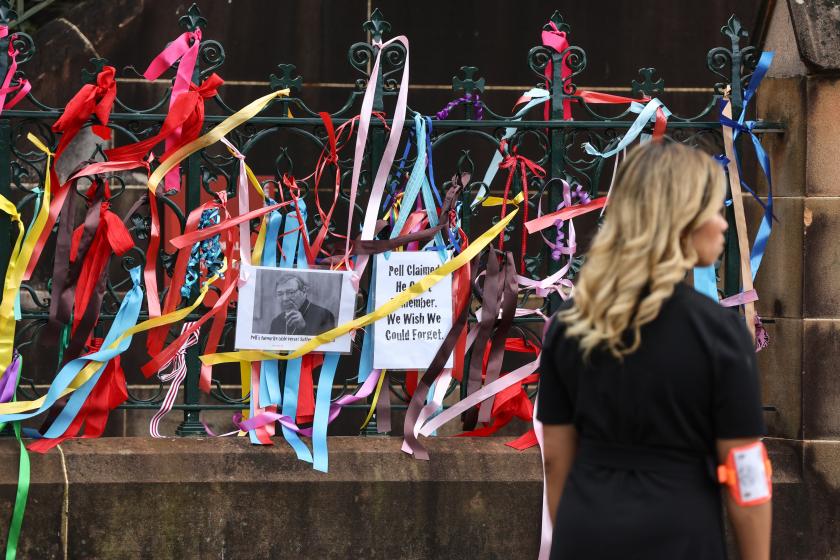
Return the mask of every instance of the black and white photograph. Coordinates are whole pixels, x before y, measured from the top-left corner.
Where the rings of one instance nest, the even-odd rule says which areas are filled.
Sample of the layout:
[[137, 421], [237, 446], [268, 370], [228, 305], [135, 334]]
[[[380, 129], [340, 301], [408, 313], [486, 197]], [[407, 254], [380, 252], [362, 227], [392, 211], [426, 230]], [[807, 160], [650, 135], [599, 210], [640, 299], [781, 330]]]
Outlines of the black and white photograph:
[[[245, 349], [292, 350], [316, 336], [333, 329], [340, 324], [352, 320], [354, 295], [349, 273], [336, 271], [261, 267], [249, 267], [245, 277], [245, 285], [241, 287], [237, 316], [236, 347]], [[348, 334], [322, 346], [323, 351], [341, 352], [350, 350]]]

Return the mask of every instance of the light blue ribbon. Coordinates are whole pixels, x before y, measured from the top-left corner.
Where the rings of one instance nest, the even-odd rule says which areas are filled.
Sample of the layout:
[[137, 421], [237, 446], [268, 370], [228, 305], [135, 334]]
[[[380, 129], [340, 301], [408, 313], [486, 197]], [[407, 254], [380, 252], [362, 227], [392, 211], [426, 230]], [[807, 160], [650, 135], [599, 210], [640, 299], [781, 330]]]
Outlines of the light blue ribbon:
[[[375, 323], [372, 323], [365, 328], [359, 365], [358, 381], [360, 384], [366, 381], [373, 369], [373, 344]], [[366, 308], [366, 314], [370, 314], [375, 310], [376, 273], [376, 261], [374, 261], [374, 267], [371, 276], [368, 298]]]
[[670, 112], [658, 98], [653, 98], [647, 104], [643, 106], [639, 103], [631, 103], [629, 110], [634, 113], [638, 113], [638, 116], [632, 124], [624, 136], [614, 148], [605, 152], [600, 152], [588, 142], [584, 143], [583, 147], [589, 155], [605, 158], [608, 158], [627, 148], [642, 132], [645, 126], [650, 122], [655, 122], [657, 111], [661, 108], [666, 117], [671, 116]]
[[[267, 360], [262, 363], [260, 382], [259, 406], [280, 405], [282, 397], [279, 378], [279, 365], [277, 360]], [[262, 258], [262, 266], [277, 267], [277, 241], [282, 220], [282, 216], [279, 212], [274, 211], [269, 214], [266, 230], [266, 235]], [[287, 218], [286, 231], [295, 227], [297, 220], [292, 221]], [[292, 236], [288, 234], [284, 239]], [[265, 293], [262, 297], [269, 297]]]
[[326, 353], [320, 372], [316, 397], [315, 411], [313, 421], [313, 431], [312, 440], [314, 461], [313, 468], [319, 471], [328, 472], [328, 459], [327, 436], [332, 388], [340, 354], [336, 353]]
[[[140, 287], [141, 267], [136, 267], [129, 270], [133, 284], [132, 289], [128, 291], [106, 336], [101, 350], [91, 354], [77, 358], [67, 363], [57, 375], [46, 394], [44, 402], [37, 410], [23, 413], [0, 415], [0, 423], [18, 421], [34, 417], [49, 409], [61, 396], [79, 372], [92, 360], [103, 363], [91, 379], [73, 393], [67, 405], [48, 431], [48, 437], [56, 437], [62, 434], [75, 416], [107, 362], [122, 353], [129, 347], [132, 337], [130, 336], [121, 341], [118, 346], [112, 349], [108, 348], [116, 339], [137, 322], [143, 298], [143, 294]], [[76, 396], [82, 393], [82, 397]]]
[[[502, 162], [503, 156], [499, 150], [496, 150], [486, 172], [481, 185], [475, 197], [471, 203], [471, 209], [476, 208], [486, 197], [489, 188], [498, 171], [500, 163]], [[532, 98], [514, 115], [511, 121], [520, 121], [531, 108], [546, 102], [550, 99], [550, 94], [547, 90], [540, 88], [534, 88], [524, 94]], [[507, 127], [501, 140], [508, 140], [515, 134], [518, 129], [517, 127]]]
[[714, 265], [710, 265], [703, 267], [696, 267], [693, 269], [694, 285], [696, 291], [707, 296], [717, 302], [719, 301], [718, 296], [716, 275]]
[[[282, 414], [296, 419], [302, 359], [287, 360], [282, 398]], [[284, 230], [285, 234], [282, 239], [282, 247], [283, 253], [280, 258], [279, 266], [283, 268], [292, 268], [299, 253], [299, 248], [302, 244], [299, 231], [289, 234], [300, 226], [296, 212], [290, 212], [286, 215]], [[282, 433], [285, 439], [294, 450], [298, 459], [312, 464], [313, 459], [310, 451], [295, 431], [281, 425]], [[309, 267], [305, 257], [298, 260], [298, 267], [304, 269]], [[269, 361], [264, 363], [276, 371], [278, 366], [277, 361]], [[302, 216], [306, 210], [303, 201], [297, 200]]]

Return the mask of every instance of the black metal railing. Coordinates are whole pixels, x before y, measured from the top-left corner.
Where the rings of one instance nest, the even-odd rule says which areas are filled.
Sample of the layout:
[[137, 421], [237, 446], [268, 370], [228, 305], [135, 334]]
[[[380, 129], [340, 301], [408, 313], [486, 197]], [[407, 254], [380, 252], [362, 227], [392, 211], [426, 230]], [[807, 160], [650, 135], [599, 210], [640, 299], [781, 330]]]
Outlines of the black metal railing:
[[[527, 53], [527, 62], [538, 86], [550, 89], [547, 120], [540, 106], [519, 121], [482, 103], [483, 118], [479, 121], [472, 103], [454, 110], [452, 119], [434, 121], [432, 145], [440, 178], [468, 172], [476, 180], [477, 163], [497, 150], [505, 127], [518, 129], [509, 142], [546, 170], [546, 178], [529, 176], [529, 203], [533, 217], [539, 205], [553, 209], [563, 200], [555, 178], [582, 185], [592, 196], [607, 189], [613, 162], [586, 155], [579, 145], [588, 141], [601, 151], [614, 145], [635, 118], [628, 110], [615, 117], [604, 116], [577, 96], [576, 81], [588, 68], [585, 49], [574, 45], [561, 53], [540, 44]], [[303, 162], [322, 151], [328, 139], [321, 118], [299, 96], [303, 83], [294, 66], [282, 63], [268, 81], [273, 91], [288, 87], [292, 93], [228, 136], [243, 154], [260, 153], [251, 164], [264, 179], [265, 186], [283, 190], [282, 174], [302, 175]], [[45, 176], [45, 156], [26, 143], [26, 133], [32, 131], [54, 148], [58, 140], [49, 127], [63, 110], [43, 103], [30, 93], [23, 108], [4, 111], [0, 120], [0, 192], [14, 201], [25, 216], [32, 216]], [[723, 152], [716, 106], [725, 86], [730, 85], [734, 114], [740, 114], [743, 88], [756, 65], [759, 53], [751, 46], [741, 46], [747, 35], [734, 17], [721, 29], [729, 44], [710, 49], [705, 65], [717, 81], [710, 80], [707, 103], [695, 116], [670, 116], [667, 132], [672, 140], [701, 145], [712, 151]], [[22, 318], [14, 341], [27, 363], [39, 365], [35, 374], [28, 367], [23, 373], [20, 398], [37, 398], [55, 371], [55, 356], [45, 357], [37, 339], [49, 316], [50, 261], [43, 258], [31, 282], [22, 285]], [[234, 197], [237, 160], [221, 149], [212, 147], [191, 156], [182, 166], [186, 187], [183, 202], [176, 202], [176, 193], [164, 193], [157, 202], [161, 216], [175, 219], [183, 231], [186, 215], [224, 181], [230, 197]], [[150, 258], [159, 259], [159, 275], [171, 274], [175, 257], [164, 249], [157, 255], [145, 255], [149, 227], [148, 206], [142, 206], [127, 220], [137, 247], [112, 265], [98, 330], [112, 320], [130, 280], [126, 271]], [[230, 393], [225, 370], [214, 373], [210, 400], [200, 397], [198, 360], [203, 342], [187, 351], [188, 372], [183, 401], [174, 407], [185, 412], [179, 435], [204, 434], [200, 419], [201, 410], [240, 409], [248, 398]], [[377, 9], [362, 27], [374, 41], [352, 44], [347, 61], [360, 76], [341, 108], [330, 115], [337, 126], [356, 115], [367, 84], [369, 67], [390, 27]], [[156, 134], [164, 118], [171, 87], [146, 109], [134, 109], [118, 98], [109, 124], [120, 144]], [[385, 114], [399, 87], [393, 76], [406, 62], [404, 47], [392, 43], [382, 55], [384, 69], [375, 85], [374, 110]], [[485, 230], [494, 216], [480, 207], [472, 211], [469, 203], [483, 183], [473, 180], [463, 192], [460, 208], [462, 227], [471, 237]], [[384, 149], [386, 129], [377, 119], [373, 119], [359, 192], [366, 193]], [[193, 81], [201, 82], [225, 63], [225, 47], [214, 40], [203, 40]], [[527, 271], [539, 278], [559, 269], [561, 263], [535, 239], [525, 255]], [[652, 68], [642, 68], [630, 87], [634, 97], [667, 95], [667, 88]], [[453, 80], [453, 96], [482, 95], [486, 86], [476, 68], [464, 66]], [[725, 296], [739, 290], [737, 239], [731, 234], [722, 266]], [[112, 206], [143, 192], [144, 184], [129, 173], [113, 177]], [[152, 394], [131, 396], [123, 408], [158, 408], [163, 397], [163, 383], [148, 382]], [[26, 62], [36, 55], [36, 46], [28, 34], [15, 33], [19, 69], [15, 81], [25, 77]], [[354, 162], [347, 156], [337, 162], [342, 188], [337, 215], [347, 215], [349, 173]], [[205, 125], [219, 122], [236, 111], [218, 94], [213, 108], [208, 108]], [[0, 220], [0, 267], [6, 269], [12, 241], [8, 219]], [[540, 307], [548, 314], [559, 304], [556, 295], [544, 300], [526, 291], [519, 306]], [[209, 25], [195, 5], [180, 20], [181, 28], [192, 31]], [[527, 318], [517, 319], [516, 332], [540, 343]], [[563, 120], [563, 99], [575, 98], [575, 120]], [[92, 82], [106, 61], [95, 59], [91, 70], [83, 70], [83, 81]], [[336, 392], [352, 391], [356, 380], [351, 366]], [[0, 24], [17, 18], [5, 0], [0, 0]], [[390, 390], [403, 400], [407, 398], [404, 382], [392, 377]], [[520, 221], [514, 221], [506, 233], [517, 247], [522, 230]], [[569, 26], [556, 11], [550, 19], [558, 29], [569, 31]], [[755, 132], [781, 131], [780, 123], [762, 123]], [[103, 159], [103, 146], [92, 145], [88, 158]], [[312, 183], [300, 181], [307, 203], [312, 199]], [[0, 40], [0, 57], [6, 57], [9, 38]], [[229, 324], [222, 341], [230, 348], [232, 336]], [[516, 177], [511, 196], [518, 194], [520, 179]], [[550, 63], [553, 71], [547, 84], [544, 73]], [[320, 227], [316, 213], [310, 227]], [[68, 99], [75, 87], [66, 84]], [[355, 208], [356, 216], [361, 223], [361, 208]], [[136, 75], [129, 67], [121, 75]], [[579, 255], [572, 272], [581, 264]]]

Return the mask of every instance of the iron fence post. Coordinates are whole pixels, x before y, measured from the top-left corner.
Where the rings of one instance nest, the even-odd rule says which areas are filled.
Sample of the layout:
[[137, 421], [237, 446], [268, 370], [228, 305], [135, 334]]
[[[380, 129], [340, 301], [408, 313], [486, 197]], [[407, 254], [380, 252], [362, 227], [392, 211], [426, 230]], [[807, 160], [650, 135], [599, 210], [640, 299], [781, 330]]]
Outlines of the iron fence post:
[[[200, 395], [199, 383], [200, 375], [200, 345], [196, 344], [187, 348], [185, 353], [186, 373], [184, 384], [184, 404], [191, 405], [199, 405]], [[201, 188], [201, 157], [199, 152], [187, 157], [186, 164], [185, 216], [187, 216], [201, 204], [200, 198]], [[206, 430], [200, 419], [200, 411], [188, 409], [184, 411], [184, 419], [175, 431], [178, 436], [207, 436]], [[196, 84], [201, 84], [200, 65], [200, 57], [197, 58], [192, 80]], [[189, 299], [193, 303], [198, 294], [199, 286], [197, 282], [192, 288]], [[194, 20], [184, 27], [192, 31], [202, 25], [198, 20]]]
[[[563, 120], [564, 85], [562, 75], [563, 54], [553, 51], [551, 55], [552, 65], [550, 109], [550, 120]], [[550, 167], [547, 181], [556, 178], [562, 178], [564, 170], [566, 131], [561, 128], [555, 128], [550, 131]], [[558, 190], [553, 184], [549, 191], [549, 207], [546, 212], [553, 212], [562, 200], [562, 189]], [[549, 276], [560, 270], [560, 262], [552, 259], [550, 247], [546, 246], [543, 248]], [[549, 297], [548, 311], [550, 316], [556, 311], [560, 303], [559, 293], [553, 292]], [[559, 29], [569, 31], [568, 26], [560, 18], [556, 11], [552, 18]], [[552, 233], [550, 229], [548, 235], [554, 237], [553, 241], [557, 242], [556, 228]]]

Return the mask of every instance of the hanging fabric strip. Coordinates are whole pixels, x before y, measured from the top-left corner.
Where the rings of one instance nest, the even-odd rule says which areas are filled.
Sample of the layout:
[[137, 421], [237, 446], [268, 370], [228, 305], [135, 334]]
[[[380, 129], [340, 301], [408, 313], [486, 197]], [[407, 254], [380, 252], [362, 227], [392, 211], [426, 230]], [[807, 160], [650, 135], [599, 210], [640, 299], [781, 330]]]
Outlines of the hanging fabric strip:
[[[514, 107], [524, 103], [526, 104], [518, 110], [510, 120], [514, 122], [522, 120], [527, 112], [532, 108], [540, 104], [547, 102], [550, 98], [550, 92], [541, 88], [533, 88], [522, 95], [517, 101]], [[503, 155], [499, 150], [495, 150], [493, 157], [488, 167], [478, 191], [470, 205], [473, 210], [483, 201], [503, 159]], [[501, 140], [509, 140], [516, 132], [519, 129], [515, 126], [506, 128]]]
[[[568, 94], [566, 83], [571, 77], [572, 71], [567, 62], [568, 53], [563, 54], [569, 47], [566, 32], [559, 30], [554, 22], [550, 20], [547, 25], [551, 28], [548, 30], [542, 29], [541, 36], [543, 46], [547, 47], [562, 55], [561, 74], [562, 84], [553, 84], [555, 88], [559, 87], [564, 94]], [[563, 102], [563, 120], [571, 120], [571, 100], [564, 95]], [[547, 89], [553, 78], [553, 61], [549, 60], [544, 71]], [[546, 105], [544, 119], [549, 120], [549, 109]]]
[[[30, 482], [30, 462], [26, 448], [21, 439], [21, 429], [20, 422], [14, 422], [13, 429], [20, 451], [17, 490], [7, 537], [6, 552], [6, 560], [15, 560], [17, 548], [27, 501]], [[0, 402], [9, 402], [15, 400], [22, 367], [22, 358], [16, 351], [14, 358], [0, 380], [2, 387], [0, 394]], [[5, 429], [6, 423], [0, 423], [0, 431]]]
[[583, 144], [584, 150], [590, 155], [600, 157], [605, 159], [611, 157], [629, 146], [633, 141], [637, 139], [649, 122], [656, 122], [658, 113], [664, 114], [665, 118], [669, 117], [671, 113], [658, 98], [653, 98], [643, 106], [634, 100], [630, 106], [630, 111], [639, 115], [619, 142], [615, 147], [604, 152], [597, 150], [591, 143], [587, 142]]
[[91, 126], [91, 131], [104, 140], [111, 140], [111, 131], [108, 125], [110, 116], [117, 93], [114, 67], [105, 65], [97, 75], [95, 83], [83, 85], [73, 98], [67, 103], [61, 116], [52, 126], [53, 132], [62, 133], [56, 152], [55, 162], [59, 162], [63, 152], [78, 133], [83, 125], [87, 123], [93, 114], [99, 123]]
[[[46, 410], [58, 399], [74, 392], [86, 383], [99, 369], [103, 364], [122, 351], [123, 342], [139, 332], [144, 332], [162, 325], [174, 323], [182, 320], [201, 304], [210, 287], [219, 277], [211, 277], [202, 287], [195, 302], [189, 306], [178, 310], [168, 315], [149, 319], [139, 324], [130, 327], [117, 337], [112, 344], [100, 351], [77, 359], [65, 365], [56, 377], [46, 395], [32, 401], [22, 401], [0, 404], [0, 421], [13, 421], [32, 417]], [[130, 317], [137, 303], [133, 300], [134, 296], [142, 299], [142, 290], [137, 287], [131, 290], [123, 301], [121, 309], [125, 308], [121, 322], [130, 324]], [[138, 267], [130, 270], [133, 282], [139, 271]], [[22, 414], [28, 411], [36, 411], [29, 414]], [[110, 329], [114, 330], [114, 324]]]
[[[0, 372], [4, 372], [11, 362], [13, 355], [13, 344], [16, 325], [14, 314], [14, 303], [18, 294], [25, 270], [32, 257], [36, 244], [46, 224], [49, 208], [51, 183], [49, 173], [45, 173], [44, 192], [40, 209], [31, 229], [30, 235], [24, 240], [24, 227], [16, 207], [7, 199], [0, 194], [0, 211], [4, 212], [10, 216], [12, 222], [17, 224], [18, 234], [11, 253], [4, 283], [2, 299], [0, 303]], [[45, 170], [50, 168], [53, 154], [33, 135], [29, 134], [28, 139], [47, 155]]]
[[[178, 98], [189, 90], [192, 82], [202, 37], [201, 29], [197, 28], [194, 32], [185, 32], [172, 42], [159, 54], [152, 61], [144, 73], [144, 77], [150, 81], [156, 80], [169, 68], [177, 62], [178, 66], [170, 95], [169, 112], [171, 113]], [[165, 151], [169, 152], [175, 146], [181, 143], [182, 127], [178, 125], [166, 136]], [[166, 190], [180, 190], [180, 174], [176, 166], [171, 172], [166, 175]]]
[[[189, 337], [181, 347], [171, 361], [164, 365], [158, 373], [158, 377], [162, 383], [171, 382], [160, 408], [151, 419], [150, 424], [150, 435], [155, 438], [163, 438], [159, 431], [159, 426], [160, 422], [173, 407], [180, 387], [186, 376], [186, 364], [185, 355], [187, 348], [198, 343], [199, 337], [197, 329], [189, 335]], [[182, 334], [188, 330], [191, 323], [185, 322], [182, 328]], [[163, 370], [171, 364], [173, 369], [168, 373], [164, 373]]]
[[330, 402], [334, 378], [340, 356], [336, 353], [327, 353], [321, 368], [318, 384], [312, 437], [313, 453], [313, 469], [323, 472], [328, 472], [327, 428], [329, 423]]
[[[9, 38], [8, 49], [8, 55], [10, 63], [0, 89], [0, 114], [5, 109], [11, 109], [16, 105], [28, 94], [32, 87], [29, 81], [24, 78], [19, 79], [18, 83], [14, 85], [11, 83], [14, 78], [17, 71], [17, 56], [19, 52], [14, 46], [15, 38], [14, 34]], [[4, 25], [0, 27], [0, 38], [4, 37], [8, 35], [8, 27]], [[7, 101], [7, 95], [15, 93], [13, 98]]]
[[353, 217], [358, 186], [368, 133], [373, 104], [381, 61], [382, 52], [391, 44], [400, 43], [405, 49], [405, 57], [401, 81], [398, 92], [391, 130], [371, 188], [362, 228], [360, 239], [367, 240], [373, 239], [383, 193], [396, 153], [403, 127], [407, 106], [407, 99], [409, 79], [409, 44], [406, 36], [398, 36], [384, 43], [375, 42], [374, 46], [379, 46], [363, 99], [360, 114], [359, 128], [357, 135], [348, 206], [348, 226], [344, 260], [346, 268], [353, 270], [354, 286], [357, 287], [369, 259], [369, 255], [359, 255], [354, 266], [350, 266], [350, 241], [353, 237]]

